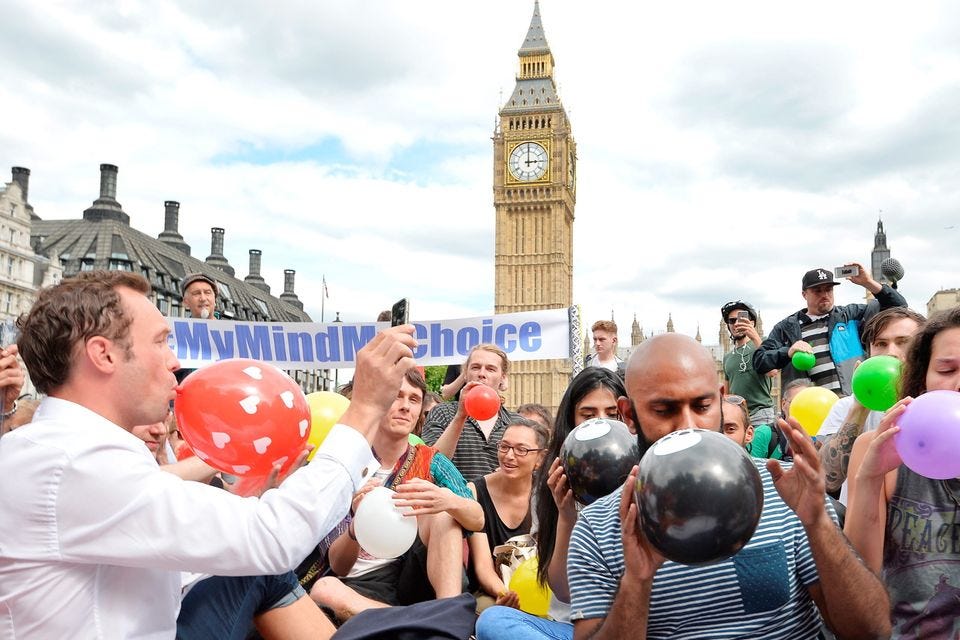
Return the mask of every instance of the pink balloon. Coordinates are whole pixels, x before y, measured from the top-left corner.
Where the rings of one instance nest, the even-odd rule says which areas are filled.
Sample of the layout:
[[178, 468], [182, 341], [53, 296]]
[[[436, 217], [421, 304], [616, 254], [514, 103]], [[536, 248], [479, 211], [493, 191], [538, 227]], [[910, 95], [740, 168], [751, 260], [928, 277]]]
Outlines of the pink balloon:
[[950, 479], [960, 476], [960, 392], [945, 390], [926, 392], [912, 401], [897, 422], [900, 432], [894, 436], [895, 446], [904, 464], [918, 474], [931, 479]]

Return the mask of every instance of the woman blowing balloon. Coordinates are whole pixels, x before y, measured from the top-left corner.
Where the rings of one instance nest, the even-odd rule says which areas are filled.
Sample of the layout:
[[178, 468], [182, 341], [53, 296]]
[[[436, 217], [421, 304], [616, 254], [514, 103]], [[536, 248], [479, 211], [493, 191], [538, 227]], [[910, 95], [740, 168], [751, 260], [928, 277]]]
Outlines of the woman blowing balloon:
[[569, 621], [569, 592], [566, 573], [567, 551], [572, 531], [577, 519], [576, 504], [558, 457], [562, 446], [569, 433], [579, 424], [592, 418], [620, 418], [616, 399], [627, 395], [621, 378], [615, 373], [601, 367], [588, 367], [572, 381], [560, 402], [555, 426], [545, 457], [551, 464], [542, 466], [534, 481], [534, 493], [539, 564], [538, 575], [541, 584], [548, 584], [555, 595], [549, 614], [552, 620], [546, 620], [504, 607], [492, 607], [483, 613], [477, 623], [476, 634], [478, 640], [519, 640], [527, 638], [554, 638], [573, 639], [573, 628]]
[[[911, 405], [922, 394], [940, 390], [954, 392], [960, 390], [960, 308], [955, 308], [932, 318], [916, 336], [907, 356], [901, 382], [901, 399], [884, 417], [877, 430], [859, 435], [852, 451], [849, 476], [852, 480], [845, 532], [870, 569], [881, 573], [890, 592], [894, 638], [955, 638], [960, 630], [960, 479], [941, 480], [925, 477], [905, 465], [896, 447], [900, 424], [907, 427]], [[956, 418], [943, 414], [938, 434], [960, 431]], [[919, 470], [937, 476], [937, 471]], [[924, 405], [935, 396], [924, 398]]]

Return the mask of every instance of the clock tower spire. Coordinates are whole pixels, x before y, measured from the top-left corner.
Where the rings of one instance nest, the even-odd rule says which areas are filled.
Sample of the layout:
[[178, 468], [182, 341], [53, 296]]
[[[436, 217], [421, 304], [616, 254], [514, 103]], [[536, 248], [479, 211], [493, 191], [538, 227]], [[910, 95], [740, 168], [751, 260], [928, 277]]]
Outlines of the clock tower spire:
[[[576, 191], [576, 147], [568, 117], [559, 97], [554, 79], [554, 61], [542, 24], [539, 3], [535, 2], [528, 31], [518, 52], [519, 66], [514, 90], [500, 110], [494, 137], [494, 205], [496, 210], [495, 287], [495, 313], [501, 313], [566, 308], [572, 305], [572, 237]], [[555, 410], [569, 382], [571, 367], [570, 360], [512, 362], [507, 407], [526, 402], [539, 402]]]

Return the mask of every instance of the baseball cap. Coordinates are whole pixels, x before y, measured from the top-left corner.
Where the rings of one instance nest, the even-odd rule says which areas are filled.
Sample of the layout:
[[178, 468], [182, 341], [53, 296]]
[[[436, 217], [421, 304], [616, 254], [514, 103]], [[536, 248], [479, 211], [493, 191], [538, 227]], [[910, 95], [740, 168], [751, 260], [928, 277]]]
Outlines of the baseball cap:
[[181, 283], [181, 294], [185, 294], [186, 289], [192, 284], [198, 281], [204, 281], [211, 285], [215, 295], [218, 295], [218, 287], [216, 281], [211, 277], [201, 273], [194, 273], [186, 276]]
[[833, 275], [832, 271], [820, 268], [816, 268], [805, 273], [802, 280], [802, 289], [805, 290], [809, 288], [825, 284], [836, 286], [841, 283], [833, 280]]

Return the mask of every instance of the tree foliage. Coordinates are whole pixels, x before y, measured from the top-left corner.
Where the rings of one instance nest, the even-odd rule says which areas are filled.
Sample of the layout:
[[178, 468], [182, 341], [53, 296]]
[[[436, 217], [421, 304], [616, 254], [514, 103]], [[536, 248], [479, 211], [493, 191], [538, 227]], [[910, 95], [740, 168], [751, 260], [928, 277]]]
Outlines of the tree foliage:
[[440, 393], [446, 372], [446, 366], [440, 365], [442, 366], [429, 366], [425, 367], [425, 378], [428, 389], [437, 393]]

